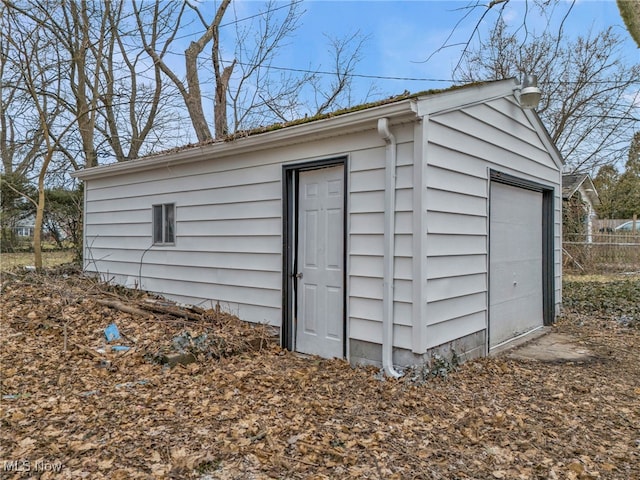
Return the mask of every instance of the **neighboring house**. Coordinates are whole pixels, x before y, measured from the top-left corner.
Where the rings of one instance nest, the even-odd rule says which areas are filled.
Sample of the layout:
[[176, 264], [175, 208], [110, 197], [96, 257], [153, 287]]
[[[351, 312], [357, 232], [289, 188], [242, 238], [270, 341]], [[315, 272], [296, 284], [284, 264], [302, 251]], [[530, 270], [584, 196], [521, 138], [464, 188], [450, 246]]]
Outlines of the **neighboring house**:
[[598, 195], [591, 178], [588, 174], [567, 174], [562, 176], [562, 191], [564, 207], [565, 224], [564, 227], [566, 232], [572, 237], [578, 236], [578, 238], [570, 238], [568, 240], [592, 242], [592, 236], [594, 229], [594, 222], [597, 216], [595, 208], [600, 203]]
[[462, 360], [485, 355], [497, 346], [553, 322], [561, 302], [561, 157], [534, 111], [521, 108], [515, 80], [506, 80], [390, 99], [384, 102], [207, 144], [197, 145], [129, 162], [84, 170], [75, 175], [85, 181], [85, 269], [115, 282], [155, 292], [181, 302], [210, 307], [218, 302], [245, 320], [280, 327], [282, 345], [291, 350], [328, 357], [344, 357], [354, 363], [382, 364], [393, 375], [393, 366], [428, 362], [433, 352], [456, 353]]
[[[27, 238], [32, 239], [35, 231], [35, 215], [31, 214], [24, 218], [16, 221], [12, 229], [15, 235], [20, 238], [25, 239]], [[53, 238], [53, 232], [51, 231], [52, 225], [43, 225], [43, 229], [42, 230], [45, 238]], [[69, 236], [64, 230], [64, 229], [56, 224], [53, 225], [57, 230], [58, 234], [61, 238], [63, 240]]]
[[15, 235], [20, 238], [32, 238], [34, 234], [35, 228], [35, 215], [30, 215], [25, 218], [18, 220], [12, 228]]

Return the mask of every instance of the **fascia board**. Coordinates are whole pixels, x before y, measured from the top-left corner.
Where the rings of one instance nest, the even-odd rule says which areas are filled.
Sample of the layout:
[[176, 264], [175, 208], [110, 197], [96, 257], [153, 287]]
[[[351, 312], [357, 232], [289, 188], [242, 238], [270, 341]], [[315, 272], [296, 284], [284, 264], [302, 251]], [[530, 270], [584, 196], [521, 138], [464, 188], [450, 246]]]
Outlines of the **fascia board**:
[[72, 173], [73, 177], [83, 180], [87, 180], [136, 172], [155, 168], [172, 166], [226, 156], [252, 152], [294, 144], [310, 140], [317, 140], [364, 130], [377, 128], [377, 119], [384, 117], [397, 121], [403, 117], [416, 120], [415, 105], [415, 98], [401, 101], [301, 124], [281, 128], [237, 139], [204, 145], [188, 147], [183, 150], [167, 152], [136, 160], [85, 169]]
[[561, 170], [564, 164], [564, 158], [551, 138], [547, 130], [539, 116], [534, 110], [523, 109], [525, 115], [534, 127], [540, 139], [549, 153], [552, 157], [557, 167]]
[[483, 103], [495, 99], [513, 95], [517, 82], [513, 79], [509, 79], [486, 84], [480, 84], [476, 86], [466, 86], [459, 89], [455, 89], [419, 98], [417, 106], [417, 112], [420, 117], [432, 116], [463, 108], [467, 106]]

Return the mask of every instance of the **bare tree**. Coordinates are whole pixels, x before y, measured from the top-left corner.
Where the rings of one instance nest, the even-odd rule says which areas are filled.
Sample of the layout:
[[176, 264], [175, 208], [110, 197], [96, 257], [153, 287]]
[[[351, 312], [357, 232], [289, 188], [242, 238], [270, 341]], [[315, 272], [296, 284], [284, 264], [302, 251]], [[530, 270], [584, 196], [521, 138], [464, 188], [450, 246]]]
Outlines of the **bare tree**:
[[628, 147], [634, 128], [639, 119], [633, 96], [633, 87], [640, 76], [640, 64], [628, 66], [620, 57], [621, 39], [611, 29], [595, 34], [587, 34], [574, 40], [567, 39], [562, 34], [554, 35], [548, 32], [536, 37], [529, 33], [529, 39], [524, 41], [499, 18], [489, 38], [470, 48], [461, 66], [458, 78], [462, 81], [469, 82], [514, 77], [518, 78], [527, 73], [539, 74], [542, 89], [544, 93], [538, 112], [571, 170], [593, 171], [602, 164], [620, 161]]
[[[337, 105], [339, 107], [346, 107], [351, 105], [352, 100], [349, 94], [355, 68], [361, 59], [361, 52], [368, 37], [363, 35], [359, 30], [342, 38], [337, 38], [327, 37], [329, 44], [329, 49], [334, 62], [332, 66], [333, 75], [331, 77], [328, 88], [324, 88], [319, 84], [314, 83], [315, 87], [316, 109], [315, 115], [324, 113], [328, 109]], [[340, 101], [343, 95], [347, 96]]]
[[[300, 0], [293, 0], [283, 5], [270, 0], [259, 14], [240, 19], [230, 0], [223, 0], [211, 13], [209, 4], [192, 4], [187, 0], [182, 2], [107, 0], [7, 0], [1, 5], [25, 23], [44, 30], [54, 40], [61, 64], [65, 66], [61, 80], [65, 85], [58, 100], [74, 124], [64, 142], [50, 131], [58, 152], [71, 169], [96, 166], [102, 156], [121, 162], [185, 140], [165, 133], [178, 131], [185, 106], [198, 142], [212, 139], [210, 122], [218, 138], [240, 129], [248, 129], [274, 121], [286, 121], [307, 114], [319, 113], [349, 101], [350, 75], [358, 60], [363, 40], [355, 35], [341, 40], [332, 40], [335, 57], [334, 81], [322, 82], [317, 68], [306, 71], [291, 71], [273, 64], [278, 54], [295, 32], [302, 14]], [[23, 165], [25, 169], [45, 140], [38, 126], [17, 125], [8, 111], [19, 112], [24, 92], [14, 91], [3, 80], [0, 119], [3, 123], [0, 141], [5, 171]], [[174, 48], [200, 24], [202, 33], [184, 49], [184, 69], [176, 68]], [[304, 88], [312, 88], [316, 96], [315, 109], [300, 100]], [[11, 54], [3, 42], [0, 53], [4, 57]], [[24, 151], [27, 145], [34, 149], [30, 155]], [[21, 155], [13, 154], [21, 144]], [[204, 108], [211, 99], [213, 108]]]
[[30, 113], [30, 97], [20, 85], [21, 73], [16, 63], [11, 60], [13, 52], [11, 38], [13, 31], [13, 26], [9, 19], [7, 8], [3, 3], [0, 7], [0, 152], [3, 173], [8, 176], [15, 175], [22, 177], [32, 168], [34, 162], [40, 151], [43, 141], [42, 134], [38, 124]]
[[[275, 53], [266, 48], [259, 48], [254, 51], [269, 53], [262, 56], [246, 59], [244, 49], [239, 47], [236, 51], [236, 58], [240, 58], [238, 65], [241, 74], [231, 86], [230, 93], [235, 131], [246, 130], [270, 123], [286, 122], [303, 117], [320, 115], [332, 109], [346, 108], [364, 99], [354, 100], [351, 95], [351, 86], [355, 69], [361, 58], [361, 52], [368, 37], [357, 31], [340, 38], [327, 37], [328, 52], [332, 63], [325, 71], [311, 65], [305, 71], [291, 72], [274, 65]], [[268, 38], [268, 18], [264, 30], [252, 29], [264, 33], [256, 37], [261, 39]], [[246, 31], [238, 33], [238, 38], [245, 38]], [[246, 45], [249, 41], [240, 41], [238, 46]], [[254, 88], [243, 88], [248, 82]]]
[[212, 30], [212, 48], [211, 55], [215, 79], [214, 116], [214, 122], [216, 137], [228, 135], [227, 110], [227, 94], [229, 87], [229, 82], [236, 62], [235, 58], [228, 66], [223, 66], [223, 59], [221, 58], [220, 35], [220, 24], [227, 8], [231, 0], [223, 0], [217, 11], [214, 19], [207, 31]]
[[[61, 21], [49, 18], [46, 23], [68, 54], [71, 64], [71, 74], [69, 80], [74, 97], [70, 107], [76, 117], [85, 157], [85, 167], [97, 165], [99, 155], [112, 156], [119, 162], [137, 158], [149, 138], [158, 131], [165, 132], [170, 130], [159, 112], [161, 106], [167, 105], [166, 89], [159, 66], [145, 66], [145, 54], [137, 39], [140, 30], [129, 25], [125, 8], [129, 3], [124, 0], [105, 0], [96, 2], [78, 1], [63, 2], [60, 7]], [[153, 41], [167, 25], [157, 23], [151, 26], [150, 37]], [[150, 78], [141, 82], [141, 77]], [[73, 162], [71, 154], [66, 155]]]
[[[224, 65], [220, 35], [220, 26], [232, 0], [223, 0], [218, 7], [212, 20], [206, 20], [200, 8], [188, 2], [184, 3], [180, 11], [176, 13], [175, 30], [167, 36], [161, 48], [143, 34], [142, 38], [145, 49], [159, 67], [175, 84], [183, 99], [199, 142], [203, 142], [213, 138], [204, 112], [202, 87], [200, 77], [201, 68], [199, 61], [206, 46], [211, 43], [211, 53], [209, 59], [212, 65], [215, 87], [213, 111], [215, 137], [223, 137], [229, 133], [227, 118], [227, 99], [232, 73], [237, 62], [235, 58]], [[244, 69], [234, 99], [234, 105], [236, 106], [244, 82], [258, 73], [267, 60], [271, 59], [279, 44], [295, 27], [298, 16], [296, 12], [297, 2], [291, 2], [289, 13], [281, 23], [275, 26], [270, 21], [274, 3], [268, 4], [265, 15], [265, 28], [259, 36], [258, 46], [247, 63], [243, 64]], [[186, 84], [165, 60], [165, 56], [179, 29], [187, 7], [194, 12], [205, 32], [196, 40], [192, 41], [184, 52]], [[141, 32], [144, 18], [142, 7], [134, 4], [134, 9]], [[157, 18], [162, 13], [160, 8], [161, 2], [156, 1], [152, 16]], [[244, 41], [247, 37], [242, 37], [236, 43], [239, 52], [245, 53]]]
[[[9, 9], [16, 15], [18, 24], [29, 24], [34, 28], [45, 31], [51, 36], [52, 42], [51, 48], [55, 49], [61, 64], [67, 67], [62, 78], [67, 82], [66, 87], [72, 92], [73, 100], [61, 94], [59, 100], [75, 118], [84, 156], [84, 166], [90, 167], [97, 165], [97, 153], [95, 147], [95, 129], [96, 109], [100, 84], [99, 79], [91, 67], [99, 64], [103, 61], [106, 36], [105, 24], [108, 13], [109, 2], [104, 10], [93, 8], [97, 4], [92, 2], [53, 2], [46, 0], [29, 0], [20, 2], [5, 2]], [[79, 169], [81, 165], [75, 159], [77, 155], [68, 155], [75, 169]], [[91, 20], [96, 18], [100, 26], [95, 30]]]
[[[107, 18], [104, 26], [109, 33], [105, 43], [106, 51], [103, 62], [97, 63], [98, 69], [96, 75], [100, 78], [101, 86], [97, 108], [98, 120], [95, 127], [109, 146], [117, 161], [124, 161], [137, 158], [142, 154], [170, 146], [177, 139], [173, 133], [181, 130], [177, 121], [181, 116], [173, 104], [175, 96], [166, 82], [159, 65], [152, 61], [146, 54], [140, 40], [140, 31], [135, 23], [131, 24], [128, 13], [125, 8], [129, 3], [124, 0], [110, 0], [111, 5], [103, 4]], [[174, 28], [166, 22], [156, 21], [150, 24], [144, 33], [152, 44], [167, 31]]]
[[34, 260], [36, 269], [42, 270], [41, 237], [45, 205], [45, 181], [48, 169], [57, 150], [59, 140], [65, 138], [75, 121], [65, 121], [64, 115], [65, 109], [62, 92], [65, 85], [63, 79], [69, 74], [65, 70], [68, 64], [60, 57], [56, 38], [49, 35], [45, 29], [37, 28], [14, 11], [5, 12], [11, 27], [11, 36], [7, 38], [12, 53], [8, 58], [14, 71], [17, 73], [16, 84], [30, 102], [26, 110], [36, 118], [44, 147], [42, 154], [36, 161], [38, 173], [37, 182], [37, 199], [27, 198], [36, 206], [36, 214], [34, 230]]
[[[300, 0], [292, 0], [285, 5], [269, 0], [260, 14], [245, 18], [238, 18], [230, 0], [223, 0], [216, 9], [213, 17], [206, 12], [207, 4], [192, 4], [186, 1], [172, 13], [174, 29], [154, 42], [148, 35], [142, 34], [144, 48], [161, 70], [175, 85], [185, 104], [198, 141], [205, 142], [215, 137], [220, 138], [237, 131], [250, 129], [267, 123], [287, 121], [308, 113], [315, 114], [335, 106], [350, 86], [350, 75], [360, 58], [360, 53], [364, 39], [358, 34], [339, 40], [333, 40], [332, 46], [336, 55], [335, 82], [321, 90], [318, 71], [312, 68], [295, 71], [279, 67], [274, 62], [281, 50], [292, 37], [298, 26], [302, 15]], [[183, 28], [193, 17], [204, 31], [184, 51], [184, 81], [179, 70], [169, 64], [168, 54]], [[134, 11], [140, 29], [153, 18], [164, 17], [167, 13], [162, 11], [163, 3], [157, 0], [152, 8], [134, 2]], [[316, 96], [324, 98], [313, 112], [301, 99], [301, 91], [310, 86], [316, 89]], [[212, 135], [204, 103], [209, 95], [214, 99], [212, 111], [214, 131]], [[220, 28], [235, 26], [235, 38], [224, 43]], [[203, 77], [212, 79], [213, 91], [207, 90]], [[231, 12], [235, 15], [232, 20], [224, 20]], [[206, 50], [207, 44], [211, 46], [209, 54]], [[232, 121], [229, 127], [229, 116]]]
[[[56, 46], [62, 62], [68, 67], [64, 72], [66, 85], [61, 98], [69, 114], [75, 118], [75, 137], [57, 145], [73, 169], [96, 166], [101, 156], [121, 161], [137, 158], [141, 152], [169, 146], [175, 136], [162, 134], [175, 130], [178, 122], [171, 126], [169, 120], [175, 111], [170, 105], [172, 99], [159, 67], [147, 57], [139, 39], [140, 29], [129, 21], [128, 4], [127, 0], [104, 0], [98, 1], [74, 0], [61, 2], [48, 0], [5, 1], [6, 7], [38, 28], [46, 30], [56, 41]], [[153, 41], [170, 27], [168, 23], [156, 22], [144, 30]]]
[[[186, 107], [197, 138], [201, 142], [211, 139], [212, 137], [203, 109], [198, 66], [198, 57], [213, 37], [213, 30], [218, 26], [230, 0], [224, 0], [217, 11], [222, 13], [216, 16], [218, 25], [215, 24], [216, 20], [212, 21], [202, 36], [196, 41], [192, 42], [185, 52], [186, 84], [164, 59], [180, 29], [182, 20], [185, 10], [189, 4], [184, 1], [177, 12], [170, 1], [168, 5], [156, 0], [151, 8], [133, 0], [133, 7], [143, 47], [154, 63], [175, 85], [183, 100]], [[148, 35], [146, 25], [155, 23], [164, 18], [173, 18], [174, 28], [163, 37]]]
[[[168, 129], [167, 119], [171, 112], [159, 113], [162, 106], [168, 105], [172, 97], [163, 95], [166, 88], [159, 68], [149, 61], [140, 44], [138, 28], [128, 28], [123, 12], [128, 3], [124, 0], [87, 1], [22, 0], [2, 3], [0, 47], [2, 81], [0, 85], [2, 96], [0, 111], [0, 150], [4, 172], [33, 176], [38, 189], [38, 199], [29, 197], [37, 208], [34, 244], [37, 268], [41, 265], [40, 238], [45, 199], [44, 194], [46, 183], [69, 171], [97, 165], [100, 155], [119, 161], [136, 158], [141, 152], [162, 144], [162, 131]], [[168, 25], [154, 25], [152, 33], [166, 30]], [[147, 81], [149, 71], [153, 80]]]
[[[291, 38], [298, 26], [302, 13], [299, 8], [300, 3], [296, 1], [290, 3], [284, 8], [279, 8], [273, 0], [265, 5], [264, 13], [248, 22], [235, 22], [236, 38], [234, 56], [237, 66], [238, 73], [229, 87], [234, 131], [250, 129], [259, 125], [285, 121], [291, 118], [291, 112], [296, 112], [299, 105], [301, 88], [311, 79], [312, 74], [308, 72], [290, 72], [275, 69], [273, 63], [281, 49], [286, 46], [287, 40]], [[284, 10], [283, 18], [279, 21], [277, 14]]]

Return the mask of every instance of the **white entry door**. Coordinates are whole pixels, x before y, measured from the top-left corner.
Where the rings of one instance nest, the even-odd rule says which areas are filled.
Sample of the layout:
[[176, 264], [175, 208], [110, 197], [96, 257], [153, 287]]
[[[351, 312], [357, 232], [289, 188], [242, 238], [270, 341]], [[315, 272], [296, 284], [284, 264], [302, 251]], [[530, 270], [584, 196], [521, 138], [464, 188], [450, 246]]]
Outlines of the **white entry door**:
[[542, 227], [543, 197], [542, 193], [492, 181], [490, 199], [490, 258], [489, 349], [519, 335], [543, 326], [543, 292], [542, 269], [543, 262]]
[[303, 171], [299, 173], [298, 213], [297, 234], [297, 315], [295, 326], [295, 350], [303, 353], [313, 354], [328, 358], [344, 356], [343, 276], [344, 226], [344, 167], [340, 165], [316, 170]]

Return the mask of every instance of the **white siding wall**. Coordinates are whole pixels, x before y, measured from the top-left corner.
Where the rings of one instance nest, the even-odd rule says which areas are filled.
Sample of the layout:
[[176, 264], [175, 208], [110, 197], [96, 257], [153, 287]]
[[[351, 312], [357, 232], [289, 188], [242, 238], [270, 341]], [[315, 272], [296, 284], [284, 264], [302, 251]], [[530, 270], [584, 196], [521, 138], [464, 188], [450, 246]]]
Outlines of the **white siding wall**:
[[558, 185], [561, 174], [520, 108], [511, 101], [503, 98], [491, 102], [441, 114], [434, 114], [429, 117], [426, 183], [427, 241], [426, 348], [430, 348], [485, 329], [487, 324], [488, 254], [488, 201], [490, 168], [556, 188], [555, 209], [556, 265], [556, 288], [560, 289], [560, 189]]
[[[353, 152], [350, 158], [349, 200], [348, 283], [349, 338], [360, 340], [381, 344], [382, 340], [384, 228], [385, 147], [381, 146], [374, 149]], [[413, 260], [412, 233], [413, 157], [413, 126], [391, 128], [397, 139], [395, 242], [394, 307], [394, 346], [406, 349], [412, 349], [412, 264]]]
[[[86, 255], [87, 269], [99, 272], [104, 278], [159, 293], [182, 302], [210, 307], [218, 301], [225, 308], [251, 321], [279, 324], [281, 299], [281, 169], [277, 163], [241, 168], [243, 162], [234, 163], [213, 161], [190, 164], [170, 169], [162, 168], [139, 173], [88, 181], [86, 197]], [[151, 204], [176, 203], [176, 240], [173, 246], [152, 245]]]
[[[115, 282], [156, 292], [181, 302], [209, 307], [217, 302], [245, 320], [281, 325], [282, 214], [282, 164], [349, 155], [348, 240], [348, 299], [349, 331], [352, 338], [381, 343], [385, 144], [374, 129], [366, 132], [246, 155], [208, 160], [166, 168], [160, 161], [158, 167], [147, 171], [91, 180], [86, 185], [85, 268]], [[412, 195], [412, 127], [393, 129], [398, 141], [396, 241], [395, 344], [403, 348], [411, 348], [411, 296], [412, 248], [411, 219]], [[156, 203], [176, 203], [176, 241], [174, 246], [152, 245], [151, 206]]]

